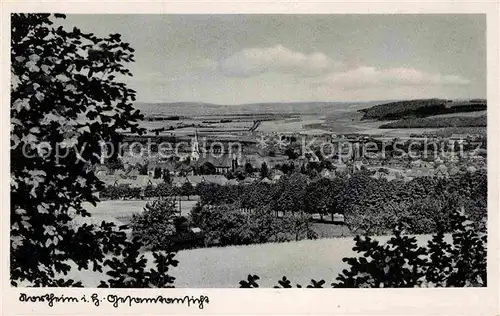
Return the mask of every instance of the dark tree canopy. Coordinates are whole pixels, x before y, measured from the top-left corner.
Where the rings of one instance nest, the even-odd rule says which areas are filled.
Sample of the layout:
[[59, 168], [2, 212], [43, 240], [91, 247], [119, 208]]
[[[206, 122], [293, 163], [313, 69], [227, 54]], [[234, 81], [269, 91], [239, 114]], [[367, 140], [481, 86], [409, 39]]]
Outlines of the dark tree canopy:
[[267, 165], [264, 161], [261, 165], [260, 172], [260, 176], [261, 178], [265, 178], [269, 176], [269, 170]]
[[188, 181], [185, 181], [182, 185], [180, 189], [181, 194], [188, 197], [194, 194], [195, 194], [195, 189], [192, 184]]
[[72, 220], [76, 217], [89, 215], [82, 205], [85, 201], [95, 205], [98, 200], [94, 192], [103, 187], [90, 166], [99, 162], [102, 142], [113, 142], [119, 139], [119, 131], [139, 132], [137, 121], [142, 115], [132, 107], [136, 92], [117, 79], [132, 75], [123, 65], [134, 60], [133, 50], [128, 44], [121, 41], [119, 33], [103, 38], [85, 33], [75, 27], [70, 32], [61, 27], [53, 27], [53, 17], [48, 14], [13, 14], [11, 20], [12, 25], [11, 50], [11, 210], [11, 276], [13, 286], [22, 280], [40, 286], [53, 286], [59, 284], [54, 278], [55, 274], [69, 270], [68, 260], [74, 261], [79, 268], [87, 268], [89, 263], [99, 270], [105, 254], [112, 250], [118, 253], [125, 244], [125, 238], [113, 240], [116, 244], [109, 246], [113, 237], [111, 230], [118, 232], [112, 225], [76, 225]]
[[176, 233], [174, 224], [174, 220], [176, 217], [176, 211], [175, 202], [168, 200], [156, 200], [145, 205], [143, 213], [134, 214], [130, 224], [134, 235], [140, 238], [144, 245], [154, 250], [172, 249], [171, 241], [170, 237]]

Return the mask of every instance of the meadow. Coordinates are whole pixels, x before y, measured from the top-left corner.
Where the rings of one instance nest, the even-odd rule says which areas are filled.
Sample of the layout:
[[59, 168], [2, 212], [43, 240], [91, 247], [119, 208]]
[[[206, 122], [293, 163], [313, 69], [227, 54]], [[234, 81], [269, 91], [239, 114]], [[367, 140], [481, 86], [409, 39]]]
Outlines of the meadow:
[[[147, 201], [143, 200], [106, 200], [98, 203], [96, 207], [95, 207], [88, 203], [84, 204], [84, 206], [88, 212], [92, 215], [93, 221], [103, 220], [110, 221], [120, 224], [128, 224], [131, 218], [134, 213], [141, 213]], [[180, 202], [181, 204], [181, 216], [188, 216], [188, 215], [197, 202], [196, 200], [184, 200]], [[179, 201], [177, 201], [177, 209], [179, 209]]]
[[[268, 288], [275, 286], [278, 280], [285, 276], [295, 284], [307, 285], [311, 279], [319, 280], [325, 278], [327, 287], [347, 265], [341, 259], [345, 257], [353, 257], [358, 255], [351, 249], [355, 244], [352, 237], [327, 239], [305, 240], [294, 242], [265, 244], [184, 250], [177, 253], [176, 258], [179, 262], [178, 267], [170, 268], [169, 273], [176, 278], [174, 285], [179, 288], [232, 288], [239, 287], [239, 281], [246, 279], [248, 274], [255, 274], [260, 276], [259, 283], [261, 287]], [[88, 270], [79, 271], [75, 268], [70, 271], [68, 277], [80, 280], [85, 280], [85, 287], [94, 287], [98, 285], [100, 280], [106, 277], [101, 273]], [[430, 239], [430, 235], [416, 235], [419, 245], [425, 245]], [[385, 236], [374, 237], [381, 242], [387, 241], [389, 237]], [[148, 269], [152, 258], [151, 252], [146, 252], [145, 257], [149, 260]]]

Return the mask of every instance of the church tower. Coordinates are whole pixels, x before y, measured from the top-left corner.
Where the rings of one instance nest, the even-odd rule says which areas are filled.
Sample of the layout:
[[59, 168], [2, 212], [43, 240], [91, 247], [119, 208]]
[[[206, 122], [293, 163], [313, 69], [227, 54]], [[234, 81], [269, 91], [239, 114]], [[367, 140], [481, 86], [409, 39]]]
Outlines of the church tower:
[[238, 161], [236, 153], [233, 153], [232, 158], [231, 164], [231, 168], [233, 172], [238, 168]]
[[196, 128], [194, 138], [192, 142], [191, 159], [193, 161], [195, 161], [199, 160], [200, 156], [199, 148], [198, 137], [197, 129]]

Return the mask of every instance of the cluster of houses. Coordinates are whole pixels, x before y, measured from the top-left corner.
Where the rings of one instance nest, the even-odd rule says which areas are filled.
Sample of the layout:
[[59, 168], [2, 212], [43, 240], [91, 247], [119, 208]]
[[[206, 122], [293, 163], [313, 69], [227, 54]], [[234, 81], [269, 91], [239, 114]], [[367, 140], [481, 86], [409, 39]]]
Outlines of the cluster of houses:
[[456, 175], [460, 173], [467, 172], [471, 173], [476, 172], [479, 168], [472, 165], [465, 165], [451, 164], [447, 165], [441, 161], [433, 162], [425, 162], [421, 160], [416, 160], [409, 163], [406, 167], [402, 166], [376, 165], [365, 164], [361, 161], [356, 161], [352, 163], [344, 164], [335, 164], [335, 171], [323, 170], [320, 174], [324, 177], [334, 178], [338, 173], [344, 173], [348, 175], [358, 171], [367, 170], [371, 171], [373, 173], [371, 177], [378, 179], [382, 179], [383, 178], [389, 181], [394, 180], [399, 180], [410, 181], [413, 179], [420, 177], [432, 177], [443, 178]]
[[[161, 178], [155, 178], [150, 175], [138, 175], [126, 173], [122, 170], [117, 170], [109, 174], [97, 174], [97, 177], [103, 182], [105, 186], [115, 186], [124, 185], [133, 188], [144, 188], [148, 186], [156, 187], [160, 184], [165, 182], [165, 180]], [[199, 176], [191, 175], [187, 176], [174, 176], [170, 178], [171, 184], [176, 187], [181, 187], [186, 182], [190, 182], [194, 187], [200, 183], [212, 183], [222, 185], [237, 185], [239, 182], [233, 179], [229, 180], [223, 175], [203, 175]]]
[[[365, 170], [371, 171], [371, 177], [378, 179], [386, 179], [387, 181], [398, 180], [409, 181], [416, 178], [428, 176], [442, 178], [452, 176], [459, 173], [466, 172], [474, 173], [478, 169], [473, 166], [456, 166], [448, 167], [442, 163], [436, 166], [429, 163], [417, 160], [411, 163], [411, 168], [401, 169], [367, 166], [360, 161], [348, 164], [336, 164], [334, 170], [324, 169], [320, 171], [318, 176], [331, 179], [343, 174], [349, 176], [354, 173]], [[182, 187], [187, 181], [194, 187], [201, 183], [205, 183], [221, 185], [232, 185], [249, 184], [257, 182], [266, 183], [275, 183], [281, 179], [284, 175], [283, 171], [276, 169], [272, 169], [267, 177], [260, 179], [260, 177], [247, 177], [243, 180], [229, 179], [224, 175], [217, 174], [209, 175], [197, 175], [173, 176], [169, 179], [171, 184], [175, 187]], [[151, 175], [142, 175], [133, 170], [128, 173], [120, 169], [113, 172], [104, 173], [102, 172], [97, 172], [98, 178], [103, 182], [105, 186], [126, 186], [130, 188], [143, 189], [149, 186], [156, 187], [160, 184], [166, 181], [161, 178], [156, 178]]]
[[[199, 147], [197, 131], [191, 145], [191, 152], [188, 160], [148, 161], [148, 166], [139, 171], [140, 162], [127, 161], [123, 169], [111, 171], [104, 166], [98, 166], [95, 170], [97, 177], [107, 186], [127, 186], [131, 188], [145, 188], [149, 186], [155, 187], [165, 182], [165, 174], [168, 174], [168, 180], [174, 187], [180, 187], [187, 182], [194, 186], [200, 183], [210, 183], [222, 185], [229, 185], [248, 184], [258, 181], [266, 183], [276, 183], [284, 174], [277, 166], [290, 163], [289, 157], [282, 155], [262, 155], [257, 152], [251, 153], [244, 156], [226, 153], [219, 155], [217, 151], [210, 155], [202, 155]], [[327, 178], [333, 178], [342, 174], [349, 176], [354, 173], [365, 170], [371, 171], [373, 178], [390, 180], [400, 180], [409, 181], [418, 177], [430, 176], [435, 177], [445, 177], [452, 176], [461, 172], [474, 172], [481, 168], [486, 168], [485, 156], [477, 155], [461, 161], [452, 153], [444, 153], [444, 157], [438, 157], [431, 161], [403, 159], [354, 159], [354, 157], [345, 157], [340, 162], [335, 159], [331, 161], [334, 168], [324, 168], [319, 172], [319, 176]], [[235, 171], [247, 164], [259, 168], [265, 162], [269, 170], [269, 175], [262, 179], [255, 173], [247, 176], [244, 180], [228, 179], [225, 175]], [[314, 155], [310, 157], [299, 157], [293, 160], [296, 169], [311, 163], [320, 163], [319, 158]], [[206, 165], [210, 165], [214, 174], [196, 175], [195, 169]], [[349, 139], [349, 135], [342, 135], [340, 137]]]

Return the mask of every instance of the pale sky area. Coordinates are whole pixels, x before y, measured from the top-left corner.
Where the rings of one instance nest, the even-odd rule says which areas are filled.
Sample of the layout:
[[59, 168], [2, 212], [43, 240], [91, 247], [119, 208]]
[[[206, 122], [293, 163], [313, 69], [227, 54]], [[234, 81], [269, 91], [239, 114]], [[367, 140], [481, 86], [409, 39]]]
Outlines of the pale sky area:
[[127, 82], [138, 92], [138, 101], [151, 102], [176, 102], [185, 101], [233, 104], [264, 102], [333, 101], [358, 101], [427, 98], [486, 98], [486, 21], [484, 15], [68, 15], [64, 25], [77, 26], [85, 32], [93, 32], [101, 36], [116, 32], [136, 50], [136, 62], [128, 66], [135, 76]]

